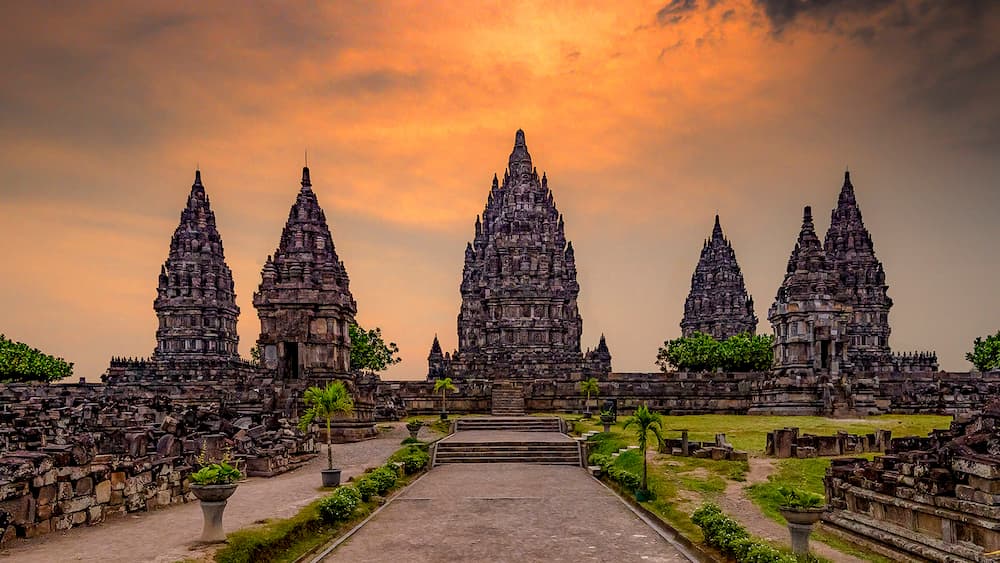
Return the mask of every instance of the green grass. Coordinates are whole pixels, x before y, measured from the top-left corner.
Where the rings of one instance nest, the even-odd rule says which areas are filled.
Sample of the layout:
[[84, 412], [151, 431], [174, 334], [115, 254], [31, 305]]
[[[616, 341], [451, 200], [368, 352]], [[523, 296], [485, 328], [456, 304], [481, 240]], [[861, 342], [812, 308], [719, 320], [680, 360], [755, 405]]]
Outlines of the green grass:
[[766, 516], [782, 524], [786, 523], [779, 513], [779, 506], [781, 502], [781, 497], [777, 490], [782, 486], [824, 495], [823, 479], [831, 461], [827, 458], [811, 458], [807, 459], [786, 459], [776, 462], [777, 471], [768, 477], [768, 481], [750, 486], [747, 490], [750, 497]]

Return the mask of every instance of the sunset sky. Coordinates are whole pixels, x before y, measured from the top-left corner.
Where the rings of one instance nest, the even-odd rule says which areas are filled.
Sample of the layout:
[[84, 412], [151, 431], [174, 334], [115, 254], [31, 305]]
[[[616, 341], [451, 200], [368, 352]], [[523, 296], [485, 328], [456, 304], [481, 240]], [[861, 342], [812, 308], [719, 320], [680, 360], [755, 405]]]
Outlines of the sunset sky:
[[199, 165], [236, 283], [241, 351], [247, 355], [260, 330], [251, 299], [295, 197], [306, 149], [316, 191], [351, 279], [361, 325], [378, 327], [400, 346], [403, 362], [389, 371], [388, 378], [423, 378], [429, 346], [436, 332], [445, 350], [454, 350], [464, 248], [496, 172], [502, 176], [516, 129], [523, 128], [538, 172], [545, 171], [577, 256], [585, 349], [606, 333], [615, 371], [653, 371], [657, 347], [677, 335], [692, 272], [717, 211], [736, 252], [761, 321], [758, 331], [771, 333], [766, 318], [800, 226], [803, 205], [812, 205], [822, 237], [848, 165], [890, 287], [892, 346], [897, 351], [936, 349], [944, 370], [969, 370], [964, 355], [975, 336], [1000, 330], [1000, 216], [1000, 3], [987, 1], [797, 0], [662, 0], [658, 2], [231, 2], [22, 2], [7, 3], [0, 41], [0, 236], [0, 332], [76, 363], [76, 374], [96, 381], [112, 356], [147, 356], [153, 350], [155, 281]]

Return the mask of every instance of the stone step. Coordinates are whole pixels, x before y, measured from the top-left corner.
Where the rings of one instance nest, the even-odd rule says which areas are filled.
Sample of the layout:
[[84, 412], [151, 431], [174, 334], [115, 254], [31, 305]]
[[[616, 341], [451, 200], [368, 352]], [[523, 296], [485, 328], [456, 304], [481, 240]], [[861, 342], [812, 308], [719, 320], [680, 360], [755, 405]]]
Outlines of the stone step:
[[531, 458], [518, 457], [504, 458], [495, 458], [468, 457], [464, 458], [458, 458], [436, 459], [436, 465], [455, 463], [517, 463], [540, 464], [580, 466], [579, 459], [557, 459], [545, 457]]
[[578, 448], [576, 443], [554, 444], [550, 443], [546, 444], [542, 443], [536, 444], [517, 444], [505, 443], [485, 444], [479, 443], [475, 444], [465, 443], [439, 443], [438, 448], [439, 452], [458, 450], [476, 452], [483, 451], [487, 452], [492, 451], [552, 451], [576, 453]]
[[548, 457], [563, 459], [572, 459], [579, 460], [579, 451], [555, 451], [537, 450], [533, 451], [519, 450], [506, 450], [500, 449], [491, 451], [475, 450], [456, 449], [454, 450], [441, 450], [437, 452], [438, 459], [461, 457], [504, 458], [517, 458]]

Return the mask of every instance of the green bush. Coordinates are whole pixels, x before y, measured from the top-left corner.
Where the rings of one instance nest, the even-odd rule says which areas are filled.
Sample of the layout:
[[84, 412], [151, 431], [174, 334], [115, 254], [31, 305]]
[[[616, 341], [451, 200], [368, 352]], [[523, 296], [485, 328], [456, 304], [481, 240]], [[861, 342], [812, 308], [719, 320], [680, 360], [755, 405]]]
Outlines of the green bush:
[[411, 437], [407, 437], [401, 441], [401, 445], [409, 445], [418, 444], [422, 443], [419, 439]]
[[737, 563], [796, 563], [797, 559], [792, 555], [783, 553], [759, 539], [752, 537], [746, 529], [735, 520], [725, 515], [717, 505], [709, 503], [700, 507], [693, 513], [691, 518], [692, 522], [701, 528], [706, 541], [710, 545], [718, 549], [727, 555], [734, 557]]
[[606, 470], [613, 462], [613, 458], [609, 455], [597, 453], [594, 453], [589, 456], [588, 460], [588, 464], [592, 466], [600, 466], [602, 470]]
[[361, 495], [355, 487], [345, 486], [340, 486], [333, 493], [322, 500], [319, 505], [319, 513], [326, 522], [331, 523], [335, 523], [349, 519], [361, 501]]
[[397, 479], [397, 474], [395, 469], [385, 466], [376, 469], [369, 474], [367, 478], [373, 481], [376, 486], [376, 489], [379, 495], [383, 495], [394, 487]]
[[608, 474], [612, 479], [620, 484], [625, 490], [633, 491], [639, 488], [641, 484], [641, 480], [640, 476], [627, 470], [613, 466]]
[[667, 341], [659, 350], [656, 362], [665, 373], [671, 367], [686, 371], [709, 371], [721, 368], [726, 371], [765, 371], [771, 368], [773, 357], [773, 337], [769, 335], [754, 335], [747, 333], [735, 335], [720, 342], [708, 334], [696, 332], [689, 336]]
[[994, 335], [989, 335], [985, 337], [977, 337], [974, 341], [972, 351], [966, 354], [966, 359], [975, 365], [976, 369], [983, 372], [1000, 369], [1000, 330]]
[[355, 487], [359, 493], [362, 501], [367, 502], [374, 496], [378, 494], [378, 485], [374, 480], [367, 477], [362, 477], [355, 485]]
[[388, 459], [389, 463], [396, 462], [402, 463], [404, 471], [407, 475], [416, 473], [424, 469], [430, 461], [430, 457], [425, 444], [413, 444], [397, 452]]

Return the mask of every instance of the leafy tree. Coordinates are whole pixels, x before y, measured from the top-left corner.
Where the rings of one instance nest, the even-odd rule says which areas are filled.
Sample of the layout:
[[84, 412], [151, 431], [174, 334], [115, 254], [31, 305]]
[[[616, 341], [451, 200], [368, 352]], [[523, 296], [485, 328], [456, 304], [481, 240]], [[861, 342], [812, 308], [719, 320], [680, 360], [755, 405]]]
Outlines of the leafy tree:
[[446, 393], [458, 391], [456, 387], [452, 382], [450, 376], [442, 379], [437, 379], [434, 386], [434, 391], [435, 393], [439, 391], [442, 393], [442, 402], [441, 419], [447, 419], [446, 400]]
[[333, 469], [331, 425], [332, 419], [341, 414], [349, 414], [353, 412], [354, 403], [344, 383], [340, 381], [335, 381], [327, 384], [325, 388], [315, 386], [308, 388], [305, 392], [303, 400], [308, 408], [299, 420], [299, 427], [304, 431], [317, 419], [325, 421], [327, 434], [327, 447], [328, 469]]
[[683, 337], [668, 341], [659, 350], [656, 362], [664, 372], [672, 368], [688, 371], [709, 371], [721, 368], [727, 371], [765, 371], [771, 368], [773, 361], [773, 337], [769, 335], [755, 335], [744, 333], [733, 336], [721, 342], [704, 333], [696, 332], [689, 337]]
[[590, 403], [591, 395], [598, 396], [600, 390], [597, 378], [592, 377], [588, 379], [580, 382], [581, 394], [586, 395], [585, 409], [587, 414], [590, 415]]
[[251, 348], [250, 353], [251, 358], [251, 362], [257, 365], [262, 365], [263, 354], [262, 353], [262, 348], [259, 343]]
[[23, 343], [10, 340], [0, 333], [0, 382], [29, 382], [40, 381], [47, 382], [56, 381], [70, 376], [73, 372], [73, 363], [46, 354]]
[[742, 333], [733, 336], [720, 343], [719, 356], [719, 366], [728, 371], [765, 371], [771, 369], [773, 362], [773, 335], [753, 335], [749, 333]]
[[646, 405], [641, 405], [632, 416], [625, 420], [624, 429], [634, 427], [637, 435], [637, 439], [643, 462], [641, 479], [640, 490], [644, 492], [648, 492], [647, 481], [647, 467], [646, 454], [648, 433], [652, 433], [656, 439], [658, 445], [663, 442], [662, 435], [662, 418], [659, 413], [651, 412]]
[[975, 339], [972, 351], [966, 354], [966, 359], [974, 365], [979, 371], [983, 372], [1000, 369], [1000, 330], [996, 334], [987, 336], [986, 338], [978, 337]]
[[689, 337], [682, 337], [664, 343], [664, 347], [660, 348], [657, 358], [657, 363], [665, 373], [670, 366], [678, 369], [692, 371], [705, 371], [714, 369], [720, 365], [720, 349], [719, 342], [709, 335], [700, 332], [696, 332]]
[[386, 343], [382, 337], [381, 330], [377, 327], [371, 330], [367, 330], [353, 323], [349, 328], [349, 335], [351, 340], [350, 361], [352, 371], [359, 370], [373, 372], [383, 371], [390, 366], [400, 362], [401, 358], [396, 355], [399, 351], [397, 344], [393, 342]]

